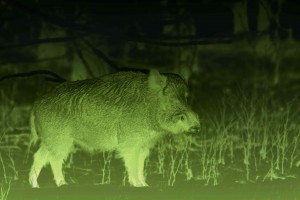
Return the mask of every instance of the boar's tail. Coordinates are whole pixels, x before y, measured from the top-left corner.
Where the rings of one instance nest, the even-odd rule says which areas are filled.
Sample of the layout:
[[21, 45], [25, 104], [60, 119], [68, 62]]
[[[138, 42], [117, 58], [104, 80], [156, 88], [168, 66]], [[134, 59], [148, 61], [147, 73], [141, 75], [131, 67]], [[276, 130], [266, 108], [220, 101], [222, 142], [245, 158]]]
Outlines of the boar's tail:
[[35, 118], [34, 111], [31, 111], [30, 118], [30, 130], [31, 128], [30, 139], [29, 144], [27, 150], [26, 160], [27, 162], [29, 157], [30, 151], [32, 146], [35, 145], [38, 139], [38, 136], [36, 131]]
[[36, 132], [35, 118], [34, 111], [31, 111], [30, 118], [30, 126], [31, 132], [30, 139], [29, 148], [34, 145], [35, 145], [38, 139], [37, 130]]

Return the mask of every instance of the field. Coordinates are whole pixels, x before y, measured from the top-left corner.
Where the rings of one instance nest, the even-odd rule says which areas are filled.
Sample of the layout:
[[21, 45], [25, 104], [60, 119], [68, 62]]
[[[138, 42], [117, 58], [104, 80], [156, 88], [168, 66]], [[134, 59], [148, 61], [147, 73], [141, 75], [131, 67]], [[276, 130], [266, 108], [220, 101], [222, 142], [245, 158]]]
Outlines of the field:
[[[300, 85], [298, 80], [300, 75], [294, 63], [299, 63], [299, 59], [294, 56], [298, 51], [298, 43], [293, 43], [279, 60], [270, 63], [269, 56], [257, 56], [253, 59], [248, 47], [244, 45], [219, 46], [201, 49], [199, 57], [203, 66], [199, 76], [191, 77], [190, 85], [191, 95], [189, 100], [194, 110], [199, 114], [201, 123], [201, 133], [166, 137], [156, 145], [145, 165], [146, 179], [151, 188], [133, 188], [128, 185], [126, 172], [121, 160], [115, 158], [115, 153], [101, 152], [91, 154], [84, 152], [80, 147], [76, 147], [76, 152], [70, 155], [64, 166], [66, 181], [70, 184], [57, 189], [49, 166], [43, 169], [39, 178], [40, 190], [31, 189], [28, 183], [28, 175], [33, 159], [33, 153], [37, 151], [38, 145], [28, 149], [29, 139], [29, 114], [36, 91], [35, 85], [44, 84], [45, 80], [35, 82], [34, 78], [4, 81], [0, 91], [0, 108], [1, 112], [0, 129], [0, 200], [13, 199], [80, 199], [84, 198], [125, 199], [183, 199], [221, 199], [300, 199], [300, 183], [299, 179], [300, 171], [300, 116], [299, 97]], [[280, 71], [276, 72], [276, 63], [281, 63]]]
[[191, 103], [200, 116], [201, 122], [201, 132], [196, 135], [192, 134], [166, 138], [157, 144], [146, 163], [145, 169], [148, 183], [151, 187], [134, 189], [128, 185], [126, 173], [121, 160], [114, 158], [114, 153], [101, 152], [94, 154], [89, 154], [76, 147], [76, 152], [70, 156], [64, 166], [65, 176], [69, 185], [56, 189], [50, 167], [44, 168], [39, 179], [41, 190], [30, 189], [28, 182], [28, 175], [32, 160], [32, 156], [38, 147], [28, 149], [29, 133], [28, 119], [30, 106], [19, 107], [13, 105], [13, 99], [3, 90], [1, 94], [1, 110], [0, 165], [0, 199], [38, 199], [47, 197], [51, 199], [80, 199], [87, 196], [93, 199], [102, 197], [106, 199], [151, 199], [155, 198], [164, 199], [168, 198], [179, 199], [183, 198], [188, 199], [204, 198], [211, 199], [222, 197], [222, 199], [298, 199], [300, 192], [299, 170], [300, 164], [300, 114], [299, 100], [297, 92], [300, 88], [292, 85], [273, 87], [248, 87], [237, 85], [214, 85], [209, 81], [192, 89]]
[[[300, 45], [299, 6], [296, 1], [280, 0], [240, 0], [228, 1], [214, 0], [102, 1], [74, 1], [9, 0], [0, 2], [1, 18], [0, 33], [0, 200], [108, 199], [191, 200], [300, 200]], [[131, 70], [144, 71], [155, 68], [161, 73], [178, 73], [187, 81], [190, 92], [188, 101], [194, 111], [199, 114], [201, 129], [198, 133], [190, 133], [174, 136], [168, 135], [156, 144], [145, 164], [146, 181], [151, 187], [134, 188], [128, 184], [128, 176], [122, 161], [114, 152], [101, 152], [87, 153], [78, 145], [63, 165], [67, 185], [56, 187], [50, 166], [43, 168], [38, 180], [40, 189], [31, 188], [28, 180], [34, 154], [40, 146], [30, 146], [29, 114], [35, 99], [63, 81], [80, 80], [119, 71]], [[132, 101], [127, 114], [145, 123]], [[82, 103], [86, 89], [82, 98], [74, 93], [71, 106]], [[103, 124], [111, 123], [110, 118], [103, 117], [90, 124], [94, 127], [101, 119]], [[122, 94], [122, 88], [116, 88], [111, 92], [105, 89], [105, 94]], [[129, 125], [119, 126], [120, 130], [140, 130]], [[118, 112], [108, 109], [103, 113], [121, 116]], [[121, 104], [124, 98], [112, 95], [112, 99]], [[140, 87], [131, 94], [139, 94], [145, 87]], [[146, 102], [144, 97], [137, 95], [137, 99]], [[167, 112], [160, 110], [163, 116], [170, 116]], [[56, 140], [64, 145], [67, 141]], [[149, 86], [158, 87], [150, 82]], [[142, 185], [144, 180], [138, 180]], [[46, 120], [51, 123], [47, 115]], [[81, 111], [86, 109], [80, 106]]]

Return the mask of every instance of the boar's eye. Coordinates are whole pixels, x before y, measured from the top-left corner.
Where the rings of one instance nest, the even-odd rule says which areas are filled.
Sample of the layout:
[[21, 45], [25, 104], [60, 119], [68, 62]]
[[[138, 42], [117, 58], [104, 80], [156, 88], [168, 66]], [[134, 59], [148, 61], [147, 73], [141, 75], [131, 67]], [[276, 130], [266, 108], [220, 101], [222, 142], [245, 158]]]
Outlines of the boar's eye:
[[180, 121], [182, 121], [182, 122], [186, 120], [186, 116], [181, 112], [179, 113], [177, 113], [173, 115], [172, 120], [175, 124], [176, 123]]
[[182, 114], [180, 117], [181, 122], [182, 121], [185, 121], [185, 116]]
[[181, 113], [178, 113], [175, 118], [176, 118], [176, 121], [182, 121], [182, 122], [186, 120], [186, 118], [185, 114]]

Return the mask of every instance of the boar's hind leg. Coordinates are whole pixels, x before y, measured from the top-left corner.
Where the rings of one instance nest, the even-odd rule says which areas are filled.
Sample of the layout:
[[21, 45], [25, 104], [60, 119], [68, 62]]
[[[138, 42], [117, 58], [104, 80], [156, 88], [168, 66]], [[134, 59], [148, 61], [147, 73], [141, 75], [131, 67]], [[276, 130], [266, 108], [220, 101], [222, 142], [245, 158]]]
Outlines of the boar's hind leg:
[[63, 185], [67, 184], [64, 177], [62, 169], [64, 161], [66, 160], [73, 146], [72, 141], [63, 140], [64, 142], [60, 145], [56, 146], [56, 148], [55, 149], [51, 151], [51, 157], [49, 157], [49, 160], [50, 164], [54, 177], [55, 182], [58, 187]]
[[55, 182], [58, 187], [66, 184], [62, 170], [62, 166], [64, 161], [64, 159], [58, 158], [54, 159], [53, 158], [50, 162], [51, 167], [54, 177]]
[[39, 188], [39, 186], [37, 180], [40, 173], [43, 167], [48, 163], [49, 153], [47, 149], [41, 144], [41, 146], [38, 151], [34, 154], [34, 159], [33, 164], [31, 168], [31, 170], [29, 174], [29, 181], [30, 185], [34, 188]]

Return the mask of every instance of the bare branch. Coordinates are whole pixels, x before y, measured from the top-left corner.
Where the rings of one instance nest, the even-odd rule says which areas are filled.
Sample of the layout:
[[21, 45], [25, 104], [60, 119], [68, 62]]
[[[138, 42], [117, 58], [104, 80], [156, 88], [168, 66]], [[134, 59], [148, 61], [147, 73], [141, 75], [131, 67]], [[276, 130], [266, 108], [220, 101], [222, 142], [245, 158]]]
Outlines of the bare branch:
[[82, 62], [87, 70], [87, 71], [91, 77], [94, 77], [93, 73], [88, 63], [84, 57], [84, 56], [76, 41], [77, 40], [73, 40], [73, 43], [75, 47], [77, 53]]
[[90, 43], [86, 40], [83, 39], [83, 42], [98, 56], [109, 65], [109, 66], [118, 71], [120, 70], [120, 67], [114, 63], [111, 59], [106, 56], [103, 52], [96, 48]]
[[44, 75], [49, 76], [51, 77], [46, 77], [46, 80], [51, 80], [49, 81], [57, 82], [62, 83], [60, 82], [65, 82], [66, 80], [57, 74], [53, 72], [46, 70], [37, 70], [28, 72], [20, 73], [16, 73], [7, 75], [0, 77], [0, 82], [6, 80], [21, 77], [28, 77], [38, 75]]
[[74, 38], [63, 37], [59, 37], [57, 38], [53, 38], [41, 39], [29, 41], [22, 42], [22, 43], [15, 44], [3, 45], [0, 46], [0, 51], [3, 50], [5, 50], [13, 48], [17, 48], [29, 46], [33, 45], [37, 45], [49, 43], [56, 43], [65, 42], [70, 40]]

